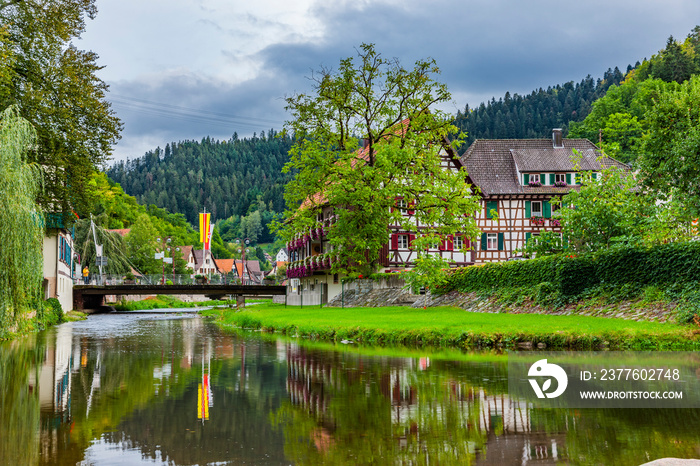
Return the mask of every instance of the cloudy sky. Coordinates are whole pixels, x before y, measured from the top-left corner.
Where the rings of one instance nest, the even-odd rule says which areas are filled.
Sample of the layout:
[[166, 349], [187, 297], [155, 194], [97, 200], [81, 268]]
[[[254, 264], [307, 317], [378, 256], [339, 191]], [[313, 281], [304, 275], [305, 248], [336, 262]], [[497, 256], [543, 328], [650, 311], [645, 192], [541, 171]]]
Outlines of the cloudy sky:
[[696, 0], [589, 0], [582, 2], [543, 0], [430, 0], [349, 0], [97, 0], [98, 15], [75, 45], [100, 55], [101, 76], [111, 87], [109, 99], [124, 124], [122, 139], [115, 149], [114, 160], [134, 158], [168, 142], [209, 137], [228, 139], [235, 132], [244, 137], [273, 128], [280, 131], [286, 118], [283, 97], [310, 89], [308, 77], [313, 69], [336, 66], [341, 59], [354, 55], [358, 44], [372, 42], [385, 57], [395, 57], [408, 66], [419, 58], [435, 57], [442, 70], [442, 79], [452, 92], [453, 102], [447, 110], [452, 112], [510, 92], [524, 94], [541, 87], [580, 80], [589, 74], [598, 79], [608, 68], [625, 67], [662, 49], [669, 35], [682, 40], [700, 21], [700, 3]]

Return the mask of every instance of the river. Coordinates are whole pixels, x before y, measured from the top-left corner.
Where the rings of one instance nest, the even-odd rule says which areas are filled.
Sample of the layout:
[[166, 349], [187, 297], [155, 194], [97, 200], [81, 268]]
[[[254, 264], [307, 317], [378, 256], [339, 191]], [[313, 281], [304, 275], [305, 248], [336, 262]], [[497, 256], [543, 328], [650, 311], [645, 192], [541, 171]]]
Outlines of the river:
[[495, 353], [359, 348], [352, 344], [335, 346], [278, 339], [258, 333], [225, 334], [209, 321], [192, 315], [136, 314], [92, 315], [88, 320], [63, 324], [24, 338], [0, 344], [0, 465], [103, 465], [346, 464], [606, 464], [635, 465], [663, 457], [691, 458], [700, 456], [700, 411], [685, 409], [578, 409], [540, 409], [508, 396], [506, 358]]

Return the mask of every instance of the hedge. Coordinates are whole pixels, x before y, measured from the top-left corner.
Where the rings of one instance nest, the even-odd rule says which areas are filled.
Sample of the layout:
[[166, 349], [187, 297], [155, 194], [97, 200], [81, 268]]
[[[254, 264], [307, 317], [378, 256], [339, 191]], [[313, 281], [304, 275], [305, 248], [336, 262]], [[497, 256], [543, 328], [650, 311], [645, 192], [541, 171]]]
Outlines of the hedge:
[[671, 243], [648, 248], [621, 246], [597, 253], [578, 256], [549, 256], [538, 259], [500, 263], [491, 263], [481, 266], [456, 269], [449, 273], [445, 286], [440, 288], [439, 292], [459, 291], [466, 292], [505, 287], [532, 287], [548, 281], [564, 296], [576, 296], [589, 288], [603, 284], [610, 285], [634, 284], [643, 286], [666, 284], [696, 280], [700, 279], [700, 242], [693, 241], [681, 243]]

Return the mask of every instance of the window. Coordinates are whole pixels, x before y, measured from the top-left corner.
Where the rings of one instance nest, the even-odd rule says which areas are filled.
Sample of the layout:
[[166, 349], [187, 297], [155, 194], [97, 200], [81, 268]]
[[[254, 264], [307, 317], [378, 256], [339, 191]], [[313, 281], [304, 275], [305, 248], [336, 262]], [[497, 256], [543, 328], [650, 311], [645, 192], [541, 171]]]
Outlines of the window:
[[339, 274], [335, 273], [337, 274], [334, 274], [333, 278], [333, 282], [334, 284], [338, 284], [339, 282]]
[[486, 234], [487, 244], [487, 250], [498, 250], [498, 234], [496, 233], [488, 233]]
[[408, 235], [398, 235], [398, 248], [401, 249], [408, 249], [409, 245], [409, 240]]
[[540, 174], [530, 174], [529, 181], [531, 183], [539, 183], [541, 182], [540, 178]]
[[555, 182], [559, 182], [566, 183], [566, 178], [565, 174], [561, 173], [557, 173], [559, 174], [555, 174]]
[[540, 201], [532, 201], [531, 204], [531, 216], [536, 217], [541, 217], [543, 216], [542, 207], [542, 202]]
[[463, 237], [461, 236], [455, 236], [453, 240], [453, 246], [454, 250], [461, 250], [463, 247]]
[[494, 217], [493, 213], [491, 212], [494, 211], [497, 217], [498, 213], [498, 201], [487, 201], [486, 204], [486, 218], [489, 219], [493, 219]]
[[401, 214], [406, 214], [408, 205], [405, 199], [398, 199], [397, 202], [397, 206]]

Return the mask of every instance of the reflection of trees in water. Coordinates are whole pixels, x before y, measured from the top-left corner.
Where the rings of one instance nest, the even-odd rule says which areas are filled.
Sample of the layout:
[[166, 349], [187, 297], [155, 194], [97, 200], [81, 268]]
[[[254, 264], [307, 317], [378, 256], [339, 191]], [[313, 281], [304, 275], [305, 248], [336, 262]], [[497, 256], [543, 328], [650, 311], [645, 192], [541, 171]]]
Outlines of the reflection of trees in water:
[[377, 464], [405, 462], [448, 464], [452, 463], [467, 464], [474, 462], [476, 449], [483, 445], [486, 432], [478, 427], [481, 400], [479, 391], [444, 372], [420, 370], [427, 365], [419, 359], [364, 358], [336, 352], [320, 352], [289, 344], [287, 385], [289, 400], [275, 413], [275, 422], [285, 434], [285, 451], [289, 459], [300, 464]]
[[[235, 462], [326, 464], [414, 462], [509, 464], [566, 462], [604, 464], [639, 464], [662, 456], [693, 457], [700, 455], [700, 410], [576, 410], [534, 409], [508, 397], [506, 363], [463, 359], [458, 361], [366, 356], [321, 347], [314, 349], [287, 343], [225, 336], [192, 320], [149, 324], [141, 334], [101, 338], [79, 338], [70, 334], [70, 325], [0, 345], [0, 464], [77, 464], [85, 459], [85, 450], [99, 438], [177, 463]], [[211, 356], [211, 364], [205, 364], [212, 386], [213, 401], [207, 422], [197, 421], [197, 385], [202, 382], [204, 352]]]
[[511, 399], [503, 390], [507, 374], [505, 365], [494, 372], [495, 364], [474, 364], [439, 361], [423, 372], [419, 358], [407, 359], [372, 358], [337, 352], [317, 350], [289, 345], [287, 379], [288, 401], [275, 413], [275, 423], [285, 435], [285, 451], [289, 459], [302, 464], [341, 464], [402, 462], [452, 464], [554, 464], [561, 461], [585, 464], [639, 464], [661, 457], [697, 457], [700, 453], [700, 410], [597, 410], [537, 409], [526, 403]]
[[43, 356], [42, 345], [37, 345], [35, 336], [30, 336], [21, 340], [9, 343], [5, 342], [0, 343], [0, 464], [34, 464], [38, 462], [39, 451], [40, 404], [35, 382], [36, 376], [35, 369]]
[[600, 464], [637, 465], [664, 457], [687, 458], [698, 458], [700, 454], [700, 409], [597, 409], [565, 410], [541, 409], [533, 412], [533, 424], [539, 426], [542, 430], [566, 432], [566, 446], [569, 458], [582, 464]]
[[258, 344], [234, 345], [232, 357], [220, 363], [216, 376], [212, 377], [213, 404], [209, 409], [209, 417], [207, 421], [197, 420], [198, 381], [191, 383], [180, 397], [167, 399], [137, 411], [123, 420], [116, 432], [106, 435], [110, 442], [140, 449], [145, 457], [181, 464], [207, 464], [230, 461], [236, 464], [288, 464], [284, 457], [282, 436], [271, 427], [267, 413], [277, 410], [284, 395], [284, 367], [275, 361], [276, 353], [274, 346], [260, 342]]

